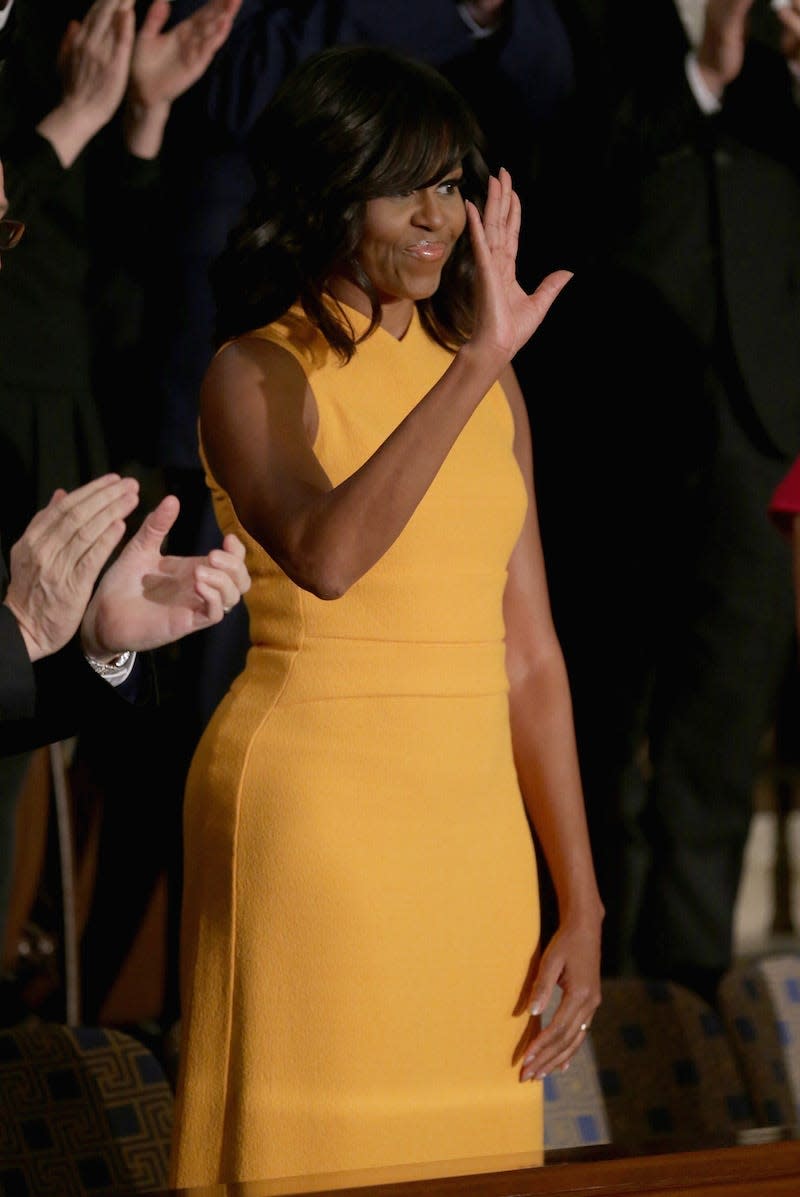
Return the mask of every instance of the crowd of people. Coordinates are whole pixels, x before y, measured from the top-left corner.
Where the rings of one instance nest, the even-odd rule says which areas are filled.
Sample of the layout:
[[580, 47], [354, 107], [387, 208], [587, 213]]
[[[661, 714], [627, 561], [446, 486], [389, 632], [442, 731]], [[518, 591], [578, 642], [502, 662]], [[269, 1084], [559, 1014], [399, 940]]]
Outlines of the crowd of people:
[[[542, 1150], [542, 1078], [569, 1065], [601, 999], [601, 974], [669, 977], [711, 1001], [733, 954], [733, 921], [760, 749], [796, 662], [800, 603], [800, 493], [800, 0], [650, 0], [645, 25], [638, 0], [428, 0], [399, 5], [319, 0], [100, 0], [39, 6], [8, 0], [0, 9], [0, 157], [6, 170], [0, 287], [0, 539], [6, 558], [0, 619], [0, 896], [11, 878], [17, 798], [33, 746], [72, 735], [109, 797], [96, 883], [101, 898], [124, 878], [131, 929], [164, 867], [171, 882], [163, 1023], [181, 1026], [173, 1183], [183, 1185], [313, 1174], [384, 1164]], [[110, 949], [107, 902], [95, 901], [82, 941], [85, 1013], [95, 1015], [120, 963], [120, 913]], [[144, 489], [154, 510], [126, 529]]]

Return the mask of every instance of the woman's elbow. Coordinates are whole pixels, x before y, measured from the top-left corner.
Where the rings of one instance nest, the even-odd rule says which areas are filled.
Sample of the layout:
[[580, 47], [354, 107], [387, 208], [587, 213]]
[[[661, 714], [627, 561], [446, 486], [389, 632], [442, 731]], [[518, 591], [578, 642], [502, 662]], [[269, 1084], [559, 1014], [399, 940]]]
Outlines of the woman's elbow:
[[343, 597], [356, 579], [352, 569], [348, 569], [337, 553], [320, 549], [314, 550], [299, 550], [289, 555], [280, 563], [287, 574], [297, 585], [317, 598], [324, 601], [332, 601]]

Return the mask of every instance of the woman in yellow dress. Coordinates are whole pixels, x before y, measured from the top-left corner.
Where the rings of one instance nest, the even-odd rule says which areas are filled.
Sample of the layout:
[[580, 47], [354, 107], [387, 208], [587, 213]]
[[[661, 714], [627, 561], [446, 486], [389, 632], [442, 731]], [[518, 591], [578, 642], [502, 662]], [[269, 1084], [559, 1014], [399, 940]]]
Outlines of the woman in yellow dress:
[[[541, 1152], [541, 1077], [569, 1065], [599, 1001], [599, 934], [602, 915], [587, 838], [566, 675], [550, 615], [535, 509], [529, 429], [510, 359], [533, 333], [569, 274], [554, 273], [529, 297], [514, 277], [521, 209], [506, 171], [488, 179], [473, 118], [456, 92], [432, 69], [387, 51], [355, 46], [325, 51], [299, 66], [272, 102], [255, 139], [256, 196], [221, 263], [218, 278], [227, 342], [208, 369], [201, 396], [201, 439], [220, 526], [244, 539], [252, 582], [248, 603], [252, 646], [245, 666], [201, 738], [187, 782], [182, 960], [182, 1042], [172, 1181], [182, 1186], [470, 1159], [477, 1170], [499, 1155]], [[533, 824], [557, 890], [561, 923], [541, 952]], [[558, 984], [564, 997], [547, 1029], [537, 1019]]]

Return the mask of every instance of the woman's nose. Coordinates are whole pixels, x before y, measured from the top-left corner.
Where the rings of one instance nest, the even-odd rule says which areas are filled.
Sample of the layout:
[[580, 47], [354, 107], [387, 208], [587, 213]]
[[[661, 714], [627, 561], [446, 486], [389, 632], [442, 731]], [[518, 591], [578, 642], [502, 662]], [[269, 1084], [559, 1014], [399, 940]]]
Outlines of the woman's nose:
[[418, 200], [414, 214], [415, 223], [427, 228], [437, 229], [441, 227], [445, 219], [438, 194], [435, 188], [421, 189], [415, 193]]

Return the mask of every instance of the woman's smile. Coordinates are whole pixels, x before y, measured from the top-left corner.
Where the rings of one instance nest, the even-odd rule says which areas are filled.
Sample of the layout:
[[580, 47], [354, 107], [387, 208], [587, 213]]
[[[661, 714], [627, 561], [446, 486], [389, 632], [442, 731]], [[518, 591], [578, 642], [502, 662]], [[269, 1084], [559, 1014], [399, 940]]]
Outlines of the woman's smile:
[[440, 261], [448, 250], [448, 248], [443, 241], [421, 240], [408, 246], [405, 252], [415, 258], [425, 261]]

